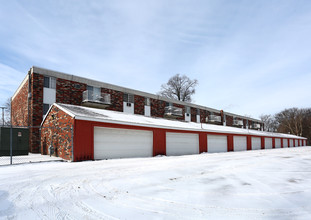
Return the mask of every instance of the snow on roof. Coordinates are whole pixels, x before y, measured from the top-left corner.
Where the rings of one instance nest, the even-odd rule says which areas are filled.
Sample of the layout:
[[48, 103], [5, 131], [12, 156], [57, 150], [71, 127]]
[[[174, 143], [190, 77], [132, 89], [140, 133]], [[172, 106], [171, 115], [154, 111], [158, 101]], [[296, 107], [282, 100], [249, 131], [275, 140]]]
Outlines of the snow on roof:
[[228, 133], [243, 134], [261, 136], [266, 136], [287, 138], [306, 139], [306, 138], [288, 134], [261, 131], [225, 126], [191, 122], [184, 122], [180, 121], [161, 118], [150, 117], [121, 112], [107, 110], [73, 105], [56, 103], [54, 105], [75, 118], [75, 119], [110, 123], [132, 125], [136, 126], [151, 127], [182, 130], [200, 131], [220, 133]]

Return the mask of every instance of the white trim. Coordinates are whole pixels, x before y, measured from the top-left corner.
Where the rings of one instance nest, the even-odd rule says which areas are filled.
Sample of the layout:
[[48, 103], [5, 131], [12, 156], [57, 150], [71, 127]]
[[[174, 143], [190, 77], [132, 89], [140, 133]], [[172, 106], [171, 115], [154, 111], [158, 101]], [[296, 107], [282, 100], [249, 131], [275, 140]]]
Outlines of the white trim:
[[[12, 97], [12, 102], [15, 97], [19, 92], [27, 81], [28, 81], [29, 76], [28, 73], [18, 88], [15, 92]], [[28, 97], [28, 92], [27, 93], [27, 99]], [[28, 90], [28, 88], [26, 89]]]

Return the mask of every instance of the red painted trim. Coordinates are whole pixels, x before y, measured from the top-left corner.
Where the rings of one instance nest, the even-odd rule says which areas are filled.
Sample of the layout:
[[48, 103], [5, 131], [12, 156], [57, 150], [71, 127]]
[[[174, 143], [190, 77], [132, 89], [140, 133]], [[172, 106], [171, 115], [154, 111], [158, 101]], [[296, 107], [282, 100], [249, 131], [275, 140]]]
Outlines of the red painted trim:
[[206, 133], [199, 133], [199, 153], [208, 152], [207, 135]]
[[283, 148], [283, 138], [281, 138], [281, 148]]
[[289, 138], [287, 139], [288, 143], [288, 148], [290, 148], [290, 139]]
[[247, 136], [247, 150], [252, 150], [252, 136]]
[[275, 146], [275, 139], [276, 138], [272, 137], [272, 147], [274, 150]]
[[227, 148], [228, 152], [233, 151], [234, 151], [234, 146], [233, 135], [227, 135], [227, 139], [228, 149]]
[[261, 137], [261, 149], [265, 149], [265, 137]]
[[166, 155], [166, 132], [164, 130], [158, 129], [154, 129], [153, 132], [153, 156], [162, 155]]

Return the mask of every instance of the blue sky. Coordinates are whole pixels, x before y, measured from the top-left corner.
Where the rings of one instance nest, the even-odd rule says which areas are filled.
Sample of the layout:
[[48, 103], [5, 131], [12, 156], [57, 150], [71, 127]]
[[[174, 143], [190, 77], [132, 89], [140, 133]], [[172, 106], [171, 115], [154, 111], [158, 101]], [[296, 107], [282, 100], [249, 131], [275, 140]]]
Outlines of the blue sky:
[[36, 0], [20, 1], [1, 1], [0, 11], [0, 105], [13, 94], [32, 65], [81, 76], [156, 94], [160, 90], [160, 86], [176, 73], [185, 74], [192, 78], [198, 79], [199, 83], [193, 101], [198, 104], [239, 114], [258, 118], [262, 114], [273, 114], [286, 108], [295, 107], [310, 107], [311, 94], [310, 90], [311, 74], [311, 1], [259, 0], [255, 1], [229, 0], [176, 1], [172, 0], [90, 1], [68, 0], [64, 1], [52, 0], [43, 1]]

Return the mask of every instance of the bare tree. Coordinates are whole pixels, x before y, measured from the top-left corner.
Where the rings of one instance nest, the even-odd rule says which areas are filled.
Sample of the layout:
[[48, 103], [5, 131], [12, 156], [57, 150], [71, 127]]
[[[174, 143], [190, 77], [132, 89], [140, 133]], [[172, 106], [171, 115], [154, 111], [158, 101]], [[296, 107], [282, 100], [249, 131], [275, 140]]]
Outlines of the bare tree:
[[291, 109], [286, 109], [275, 115], [275, 117], [279, 124], [278, 130], [279, 132], [288, 133], [301, 136], [303, 132], [303, 127], [304, 111], [303, 109], [293, 108], [289, 108]]
[[277, 130], [278, 124], [274, 117], [272, 115], [268, 114], [266, 115], [261, 115], [260, 118], [261, 120], [264, 124], [264, 130], [266, 131], [273, 132]]
[[170, 78], [166, 84], [162, 84], [161, 86], [161, 90], [158, 94], [165, 97], [178, 100], [180, 101], [191, 102], [192, 100], [192, 95], [195, 94], [195, 88], [198, 84], [198, 82], [196, 79], [192, 80], [188, 77], [185, 75], [180, 76], [180, 74], [177, 74]]
[[11, 116], [11, 98], [8, 98], [5, 103], [4, 108], [5, 106], [5, 112], [4, 123], [5, 125], [9, 125], [11, 124], [10, 120]]

